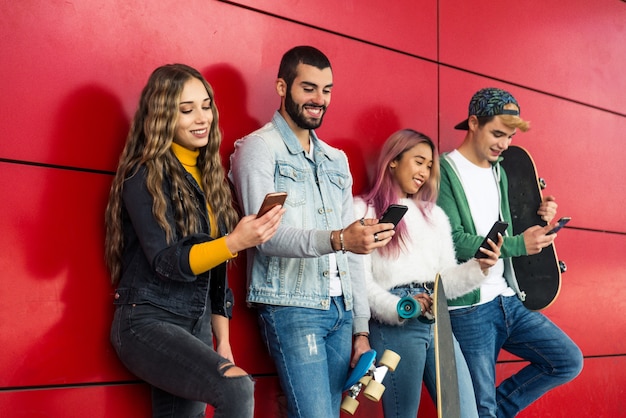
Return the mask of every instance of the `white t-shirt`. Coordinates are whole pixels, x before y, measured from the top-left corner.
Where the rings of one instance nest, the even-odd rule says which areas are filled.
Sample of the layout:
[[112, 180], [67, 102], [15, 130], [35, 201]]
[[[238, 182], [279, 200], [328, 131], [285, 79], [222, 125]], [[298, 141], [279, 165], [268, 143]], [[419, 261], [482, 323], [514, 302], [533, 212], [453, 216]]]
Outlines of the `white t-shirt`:
[[[477, 235], [486, 236], [493, 225], [499, 219], [500, 209], [500, 198], [498, 184], [493, 172], [492, 168], [479, 167], [464, 157], [457, 149], [448, 154], [457, 167], [473, 219]], [[504, 278], [504, 261], [500, 258], [496, 264], [490, 268], [487, 278], [480, 287], [480, 304], [488, 302], [500, 295], [511, 296], [515, 294]]]

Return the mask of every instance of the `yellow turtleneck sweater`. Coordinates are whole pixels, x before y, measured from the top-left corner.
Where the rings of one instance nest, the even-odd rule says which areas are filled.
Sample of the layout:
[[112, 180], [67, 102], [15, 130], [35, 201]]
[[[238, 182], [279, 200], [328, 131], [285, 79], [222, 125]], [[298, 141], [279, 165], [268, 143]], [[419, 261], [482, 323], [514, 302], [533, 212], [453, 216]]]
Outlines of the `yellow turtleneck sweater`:
[[[201, 274], [228, 260], [237, 256], [237, 254], [232, 254], [228, 248], [225, 241], [225, 237], [218, 237], [219, 234], [214, 214], [210, 206], [207, 201], [207, 207], [211, 229], [210, 233], [211, 237], [216, 239], [202, 243], [193, 245], [190, 250], [189, 259], [190, 268], [194, 274]], [[187, 172], [191, 174], [202, 190], [201, 174], [197, 164], [197, 158], [200, 151], [192, 151], [173, 142], [171, 148], [174, 154], [181, 163]]]

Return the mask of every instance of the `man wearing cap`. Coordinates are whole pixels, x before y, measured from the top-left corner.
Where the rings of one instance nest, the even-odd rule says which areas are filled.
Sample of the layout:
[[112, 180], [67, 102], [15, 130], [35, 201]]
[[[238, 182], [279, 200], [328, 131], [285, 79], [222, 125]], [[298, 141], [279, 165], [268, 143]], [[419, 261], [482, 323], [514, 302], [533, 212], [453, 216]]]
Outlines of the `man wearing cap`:
[[[524, 132], [529, 129], [529, 123], [520, 117], [520, 106], [511, 94], [499, 88], [485, 88], [477, 92], [470, 101], [468, 118], [454, 127], [467, 132], [463, 141], [455, 151], [441, 155], [441, 186], [438, 203], [449, 216], [458, 261], [471, 259], [495, 221], [500, 220], [510, 223], [504, 237], [500, 261], [489, 270], [489, 276], [478, 289], [449, 302], [452, 326], [471, 373], [480, 417], [513, 417], [549, 390], [571, 380], [581, 372], [583, 362], [582, 353], [573, 341], [543, 314], [526, 309], [521, 300], [522, 296], [514, 272], [511, 257], [536, 254], [553, 242], [557, 234], [545, 235], [553, 226], [532, 226], [519, 235], [513, 235], [508, 197], [508, 183], [506, 173], [500, 165], [501, 153], [506, 150], [518, 129]], [[501, 348], [531, 363], [495, 387], [495, 363]], [[545, 196], [537, 212], [548, 224], [556, 214], [557, 205], [552, 196]]]

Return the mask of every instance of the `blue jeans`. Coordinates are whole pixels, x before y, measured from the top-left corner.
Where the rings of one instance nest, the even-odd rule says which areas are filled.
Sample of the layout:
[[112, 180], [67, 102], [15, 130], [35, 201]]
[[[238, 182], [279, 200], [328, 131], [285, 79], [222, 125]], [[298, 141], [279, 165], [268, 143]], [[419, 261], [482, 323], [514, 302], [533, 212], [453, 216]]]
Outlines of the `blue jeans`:
[[[550, 390], [575, 378], [582, 371], [583, 359], [581, 351], [569, 337], [541, 313], [528, 310], [516, 296], [505, 297], [500, 296], [486, 304], [450, 311], [452, 326], [468, 364], [472, 377], [480, 417], [512, 417]], [[501, 348], [531, 363], [505, 380], [496, 388], [495, 365]]]
[[[370, 320], [370, 344], [377, 352], [379, 360], [385, 349], [392, 350], [401, 356], [400, 362], [394, 372], [387, 373], [383, 382], [386, 388], [382, 398], [384, 414], [385, 418], [416, 418], [419, 406], [423, 380], [432, 399], [436, 404], [436, 376], [434, 346], [434, 326], [421, 322], [416, 318], [405, 320], [404, 325], [398, 326], [383, 324], [375, 320]], [[461, 418], [477, 417], [475, 400], [470, 375], [464, 358], [455, 339], [455, 355], [461, 404]], [[391, 292], [401, 297], [425, 292], [425, 288], [394, 288]]]
[[224, 376], [225, 370], [220, 368], [230, 362], [213, 351], [213, 345], [210, 312], [197, 320], [179, 316], [148, 304], [143, 305], [120, 305], [116, 307], [111, 333], [111, 341], [124, 365], [135, 375], [152, 385], [152, 401], [153, 417], [174, 418], [189, 418], [204, 417], [207, 403], [215, 407], [214, 417], [252, 417], [254, 406], [254, 384], [250, 376], [230, 377]]
[[287, 401], [288, 417], [293, 418], [324, 418], [339, 417], [342, 389], [347, 377], [351, 355], [352, 335], [352, 312], [345, 309], [342, 297], [332, 297], [330, 310], [270, 305], [259, 305], [259, 321], [261, 333], [276, 367], [279, 379]]

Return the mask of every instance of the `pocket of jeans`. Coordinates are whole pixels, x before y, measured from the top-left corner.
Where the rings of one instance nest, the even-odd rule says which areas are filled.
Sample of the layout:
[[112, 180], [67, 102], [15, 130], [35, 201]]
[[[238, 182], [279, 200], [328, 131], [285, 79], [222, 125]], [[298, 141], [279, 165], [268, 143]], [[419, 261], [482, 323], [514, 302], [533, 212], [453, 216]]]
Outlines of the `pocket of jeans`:
[[[259, 326], [259, 330], [261, 334], [263, 344], [264, 344], [268, 354], [271, 352], [269, 344], [268, 331], [268, 324], [265, 315], [270, 315], [270, 312], [263, 312], [262, 313], [260, 309], [257, 316], [257, 321]], [[262, 307], [263, 310], [267, 309], [266, 307]]]
[[469, 306], [471, 307], [467, 307], [449, 310], [449, 314], [451, 318], [456, 317], [461, 317], [465, 315], [469, 315], [477, 310], [477, 306]]
[[110, 341], [119, 356], [122, 347], [122, 343], [121, 339], [120, 334], [122, 311], [123, 306], [118, 306], [115, 310], [111, 326], [110, 335]]

